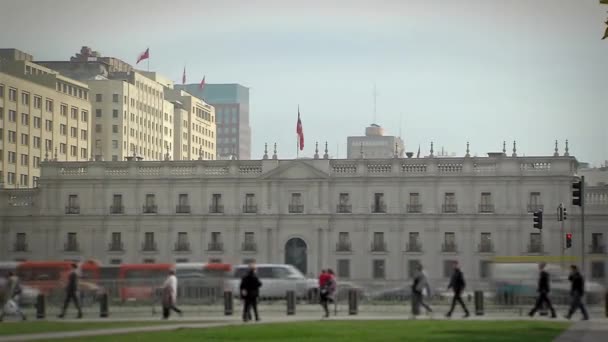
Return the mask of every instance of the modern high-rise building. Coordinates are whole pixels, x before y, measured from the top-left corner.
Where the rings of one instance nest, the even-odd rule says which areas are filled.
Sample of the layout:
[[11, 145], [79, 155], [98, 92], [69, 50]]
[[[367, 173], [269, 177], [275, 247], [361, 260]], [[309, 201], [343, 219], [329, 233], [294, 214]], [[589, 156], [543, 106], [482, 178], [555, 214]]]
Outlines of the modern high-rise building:
[[229, 159], [233, 158], [246, 160], [251, 159], [251, 129], [249, 121], [250, 110], [249, 99], [249, 88], [238, 84], [206, 84], [202, 91], [199, 84], [188, 84], [184, 85], [175, 85], [175, 89], [182, 89], [212, 105], [215, 109], [217, 128], [217, 151], [218, 159]]
[[400, 158], [403, 158], [404, 154], [404, 142], [400, 137], [392, 136], [385, 136], [383, 128], [377, 124], [373, 124], [368, 127], [366, 127], [365, 136], [349, 136], [347, 139], [347, 158], [350, 159], [365, 158], [370, 159], [391, 158], [396, 155]]
[[40, 174], [40, 163], [46, 159], [62, 161], [83, 161], [88, 159], [90, 151], [91, 111], [89, 88], [87, 84], [65, 77], [57, 72], [32, 62], [32, 56], [16, 49], [0, 49], [0, 187], [12, 188], [23, 187], [37, 187]]

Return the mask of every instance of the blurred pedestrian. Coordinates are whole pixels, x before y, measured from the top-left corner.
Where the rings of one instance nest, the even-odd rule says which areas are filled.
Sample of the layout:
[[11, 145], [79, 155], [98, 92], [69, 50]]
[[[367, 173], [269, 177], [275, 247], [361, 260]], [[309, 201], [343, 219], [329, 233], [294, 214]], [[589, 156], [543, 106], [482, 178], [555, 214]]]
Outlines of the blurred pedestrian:
[[427, 314], [433, 312], [430, 306], [424, 302], [424, 294], [425, 290], [428, 296], [431, 293], [429, 284], [425, 273], [424, 273], [422, 265], [418, 264], [417, 268], [412, 285], [412, 314], [415, 316], [420, 314], [420, 306], [424, 307], [427, 313]]
[[461, 305], [465, 313], [464, 318], [466, 318], [470, 316], [469, 312], [464, 302], [461, 297], [466, 285], [465, 279], [463, 273], [460, 268], [460, 265], [456, 262], [454, 265], [454, 269], [448, 286], [448, 290], [451, 289], [453, 290], [453, 298], [450, 310], [446, 315], [446, 317], [450, 318], [454, 310], [457, 302]]
[[529, 316], [533, 317], [538, 310], [542, 308], [545, 303], [549, 308], [551, 312], [551, 317], [556, 319], [556, 314], [551, 302], [548, 296], [550, 291], [550, 275], [545, 269], [546, 264], [544, 262], [539, 264], [539, 277], [537, 290], [538, 294], [537, 300], [535, 305], [531, 311], [529, 312]]
[[248, 322], [251, 318], [251, 309], [253, 309], [256, 321], [260, 321], [260, 319], [257, 307], [257, 303], [259, 295], [259, 288], [263, 285], [259, 279], [256, 274], [255, 265], [250, 264], [248, 273], [242, 278], [240, 286], [240, 295], [244, 302], [243, 311], [243, 315], [242, 317], [244, 322]]
[[83, 315], [79, 300], [78, 292], [79, 288], [79, 282], [78, 265], [75, 263], [73, 263], [71, 272], [70, 272], [65, 290], [66, 290], [66, 294], [63, 307], [61, 312], [58, 318], [64, 318], [68, 306], [70, 301], [73, 301], [78, 311], [78, 318], [82, 318]]
[[12, 315], [17, 314], [21, 317], [22, 320], [26, 320], [26, 316], [21, 310], [19, 305], [20, 297], [22, 292], [22, 288], [18, 277], [11, 271], [9, 271], [7, 277], [5, 285], [5, 300], [2, 307], [2, 312], [0, 315], [0, 322], [2, 322], [5, 316], [8, 314]]
[[327, 318], [329, 317], [329, 312], [328, 303], [335, 302], [333, 298], [337, 287], [337, 282], [333, 270], [329, 269], [325, 272], [325, 278], [320, 288], [320, 297], [321, 305], [325, 312], [324, 317]]
[[568, 278], [571, 283], [571, 302], [569, 311], [565, 318], [570, 319], [572, 315], [579, 307], [583, 316], [583, 320], [588, 320], [589, 316], [584, 303], [585, 283], [584, 277], [579, 271], [576, 265], [571, 265], [571, 272], [569, 278]]
[[177, 291], [177, 278], [175, 274], [175, 270], [170, 270], [168, 276], [163, 284], [162, 293], [163, 319], [168, 319], [170, 315], [171, 309], [177, 313], [182, 317], [183, 313], [180, 309], [176, 307]]

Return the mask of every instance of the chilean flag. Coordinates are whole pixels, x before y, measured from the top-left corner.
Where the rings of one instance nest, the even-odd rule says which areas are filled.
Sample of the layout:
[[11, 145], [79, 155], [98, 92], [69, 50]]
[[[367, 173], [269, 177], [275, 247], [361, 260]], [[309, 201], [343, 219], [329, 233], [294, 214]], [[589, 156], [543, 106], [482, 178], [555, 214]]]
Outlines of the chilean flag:
[[145, 51], [138, 56], [136, 64], [137, 64], [141, 61], [149, 58], [149, 49], [148, 47]]
[[204, 89], [205, 85], [205, 77], [206, 77], [205, 75], [199, 85], [199, 89], [202, 91]]
[[184, 67], [182, 78], [182, 84], [186, 84], [186, 68]]
[[300, 150], [303, 150], [304, 146], [304, 136], [301, 119], [300, 120], [300, 116], [299, 105], [298, 108], [298, 118], [296, 130], [297, 136], [298, 134], [299, 141], [298, 145]]

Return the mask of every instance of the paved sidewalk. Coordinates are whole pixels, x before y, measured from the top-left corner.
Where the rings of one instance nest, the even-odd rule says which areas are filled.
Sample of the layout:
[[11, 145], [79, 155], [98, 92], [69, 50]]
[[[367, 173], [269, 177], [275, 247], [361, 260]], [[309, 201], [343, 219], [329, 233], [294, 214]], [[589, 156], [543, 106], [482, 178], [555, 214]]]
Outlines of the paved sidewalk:
[[554, 342], [604, 342], [608, 341], [608, 322], [605, 320], [593, 320], [589, 321], [580, 321], [575, 323], [567, 330], [555, 339]]

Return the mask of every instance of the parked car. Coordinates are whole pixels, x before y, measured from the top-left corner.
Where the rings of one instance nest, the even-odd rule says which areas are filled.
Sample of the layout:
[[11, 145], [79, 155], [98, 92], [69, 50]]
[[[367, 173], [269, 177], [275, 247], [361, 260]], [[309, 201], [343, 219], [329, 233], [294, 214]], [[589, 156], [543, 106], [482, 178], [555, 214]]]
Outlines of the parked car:
[[[295, 291], [296, 297], [301, 298], [316, 298], [318, 290], [318, 281], [315, 279], [306, 278], [298, 269], [291, 265], [283, 264], [257, 264], [256, 267], [258, 276], [263, 284], [260, 290], [260, 297], [263, 299], [285, 298], [287, 291]], [[233, 278], [230, 282], [233, 293], [238, 296], [239, 291], [240, 281], [248, 271], [249, 265], [236, 265], [234, 268]]]

